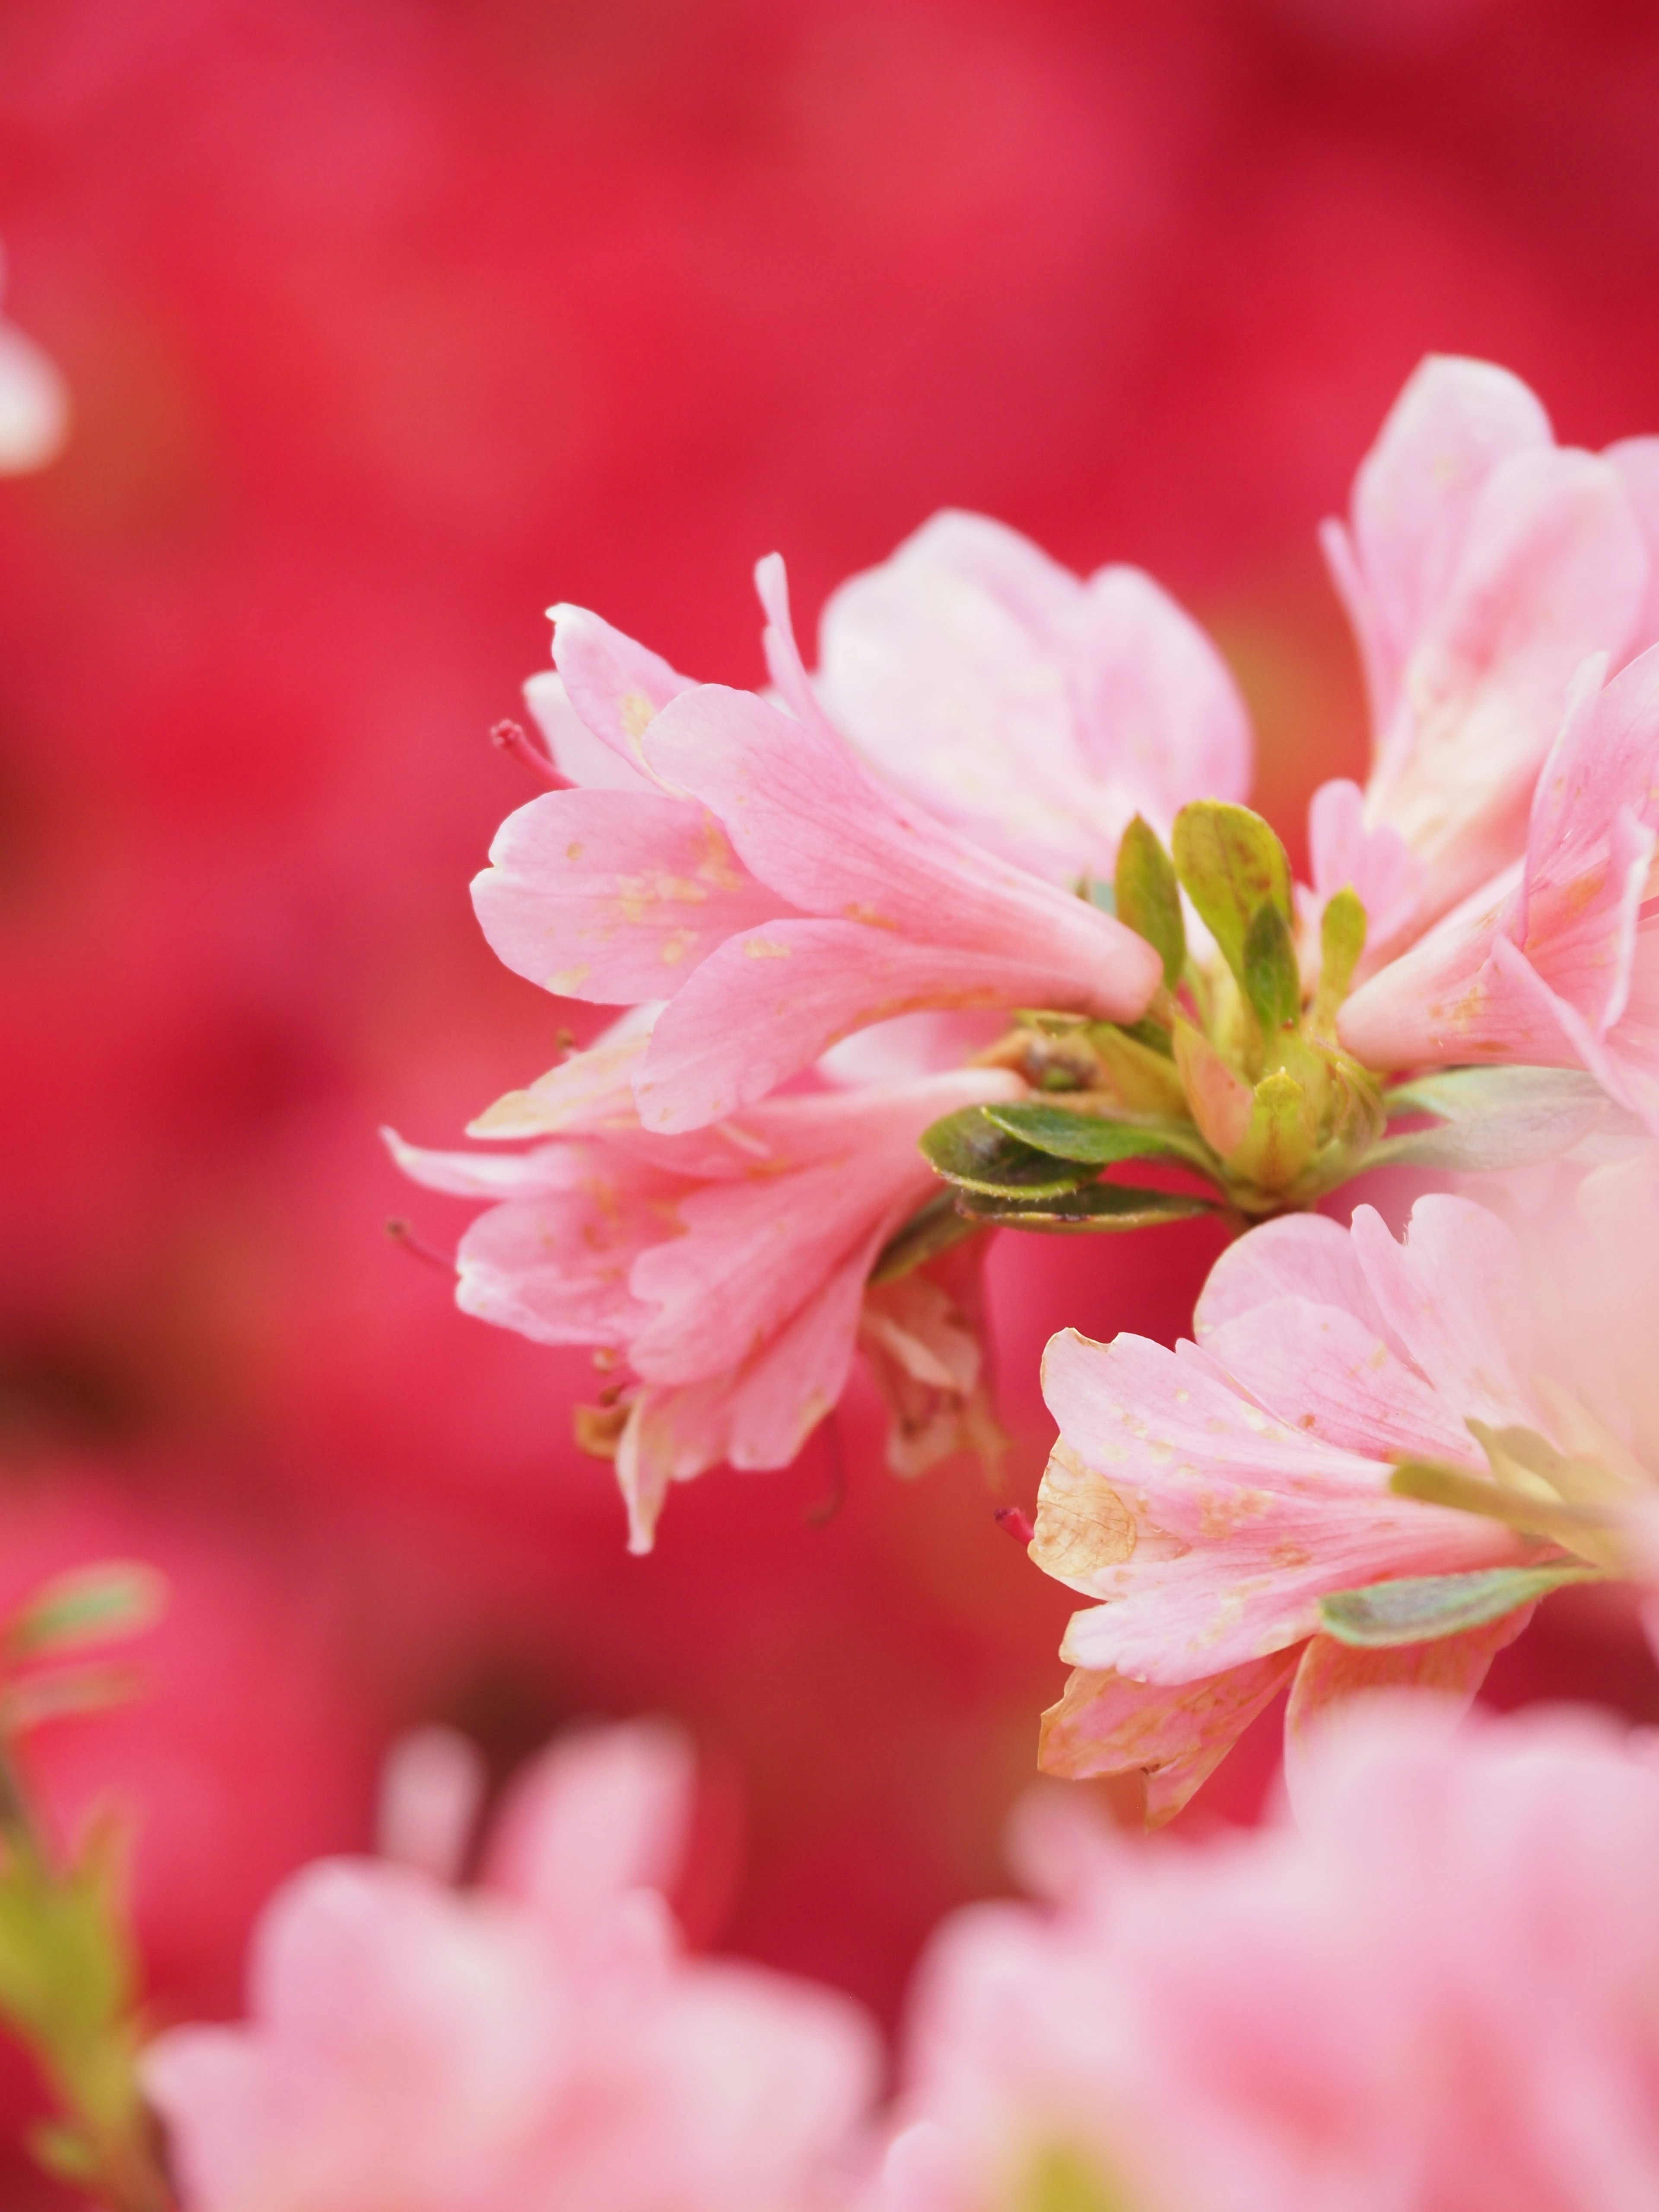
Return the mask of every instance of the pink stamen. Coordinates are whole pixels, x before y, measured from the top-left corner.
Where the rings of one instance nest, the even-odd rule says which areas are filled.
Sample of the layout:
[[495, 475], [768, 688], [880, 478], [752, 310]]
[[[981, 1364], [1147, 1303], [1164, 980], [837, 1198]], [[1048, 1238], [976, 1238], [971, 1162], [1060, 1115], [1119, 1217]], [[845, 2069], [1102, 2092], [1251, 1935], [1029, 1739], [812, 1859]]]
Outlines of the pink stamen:
[[453, 1277], [456, 1272], [455, 1262], [416, 1236], [407, 1219], [394, 1217], [386, 1222], [386, 1231], [393, 1241], [413, 1256], [441, 1270], [446, 1275]]
[[506, 718], [492, 726], [489, 734], [491, 742], [550, 789], [572, 788], [568, 779], [563, 775], [544, 749], [515, 721]]
[[1020, 1508], [1006, 1506], [996, 1510], [994, 1516], [998, 1525], [1002, 1528], [1024, 1548], [1034, 1540], [1035, 1530], [1032, 1522]]

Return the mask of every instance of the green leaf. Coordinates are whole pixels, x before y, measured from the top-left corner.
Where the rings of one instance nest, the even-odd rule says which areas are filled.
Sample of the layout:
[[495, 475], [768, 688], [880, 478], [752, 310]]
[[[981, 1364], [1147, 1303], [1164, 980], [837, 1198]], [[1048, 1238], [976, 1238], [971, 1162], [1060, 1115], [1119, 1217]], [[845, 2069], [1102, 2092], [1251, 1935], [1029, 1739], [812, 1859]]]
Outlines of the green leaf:
[[1058, 1158], [1101, 1167], [1133, 1158], [1164, 1158], [1176, 1159], [1211, 1174], [1216, 1163], [1190, 1123], [1161, 1120], [1131, 1121], [1073, 1111], [1048, 1104], [1019, 1103], [985, 1107], [986, 1118], [1024, 1144]]
[[898, 1279], [956, 1244], [976, 1234], [979, 1226], [957, 1211], [950, 1191], [941, 1191], [896, 1231], [882, 1249], [868, 1279], [872, 1286]]
[[1222, 801], [1201, 800], [1188, 804], [1176, 817], [1172, 839], [1175, 869], [1241, 987], [1246, 988], [1244, 951], [1251, 922], [1262, 905], [1272, 905], [1289, 927], [1293, 920], [1289, 865], [1282, 846], [1267, 822], [1249, 810]]
[[1185, 1195], [1096, 1182], [1074, 1193], [1047, 1200], [1011, 1200], [963, 1191], [957, 1197], [957, 1206], [977, 1224], [1059, 1233], [1107, 1233], [1134, 1230], [1218, 1211], [1212, 1202]]
[[1094, 1172], [1091, 1168], [1060, 1164], [1055, 1158], [1014, 1138], [992, 1122], [982, 1107], [971, 1107], [957, 1111], [930, 1126], [920, 1139], [921, 1150], [936, 1170], [948, 1181], [965, 1189], [999, 1197], [1052, 1197], [1074, 1189]]
[[1328, 1024], [1347, 994], [1355, 969], [1364, 948], [1369, 922], [1363, 903], [1351, 887], [1343, 887], [1326, 902], [1321, 925], [1321, 975], [1316, 1006], [1321, 1019]]
[[1301, 993], [1299, 969], [1289, 923], [1271, 901], [1258, 907], [1249, 922], [1243, 944], [1242, 987], [1266, 1035], [1293, 1025], [1299, 1017]]
[[1326, 1595], [1320, 1604], [1322, 1632], [1354, 1649], [1382, 1649], [1443, 1638], [1482, 1626], [1567, 1584], [1603, 1579], [1597, 1570], [1564, 1562], [1532, 1567], [1507, 1567], [1434, 1577], [1403, 1578]]
[[42, 1585], [27, 1598], [6, 1624], [3, 1643], [13, 1659], [65, 1651], [130, 1636], [151, 1626], [164, 1612], [168, 1595], [166, 1580], [156, 1570], [141, 1562], [107, 1561], [66, 1572]]
[[1524, 1066], [1462, 1068], [1418, 1079], [1385, 1095], [1389, 1119], [1419, 1112], [1437, 1115], [1443, 1126], [1386, 1138], [1370, 1153], [1367, 1165], [1401, 1164], [1487, 1173], [1535, 1164], [1565, 1153], [1598, 1128], [1611, 1133], [1635, 1133], [1638, 1126], [1589, 1077], [1578, 1071]]
[[1151, 826], [1137, 814], [1127, 828], [1120, 842], [1115, 881], [1117, 917], [1158, 950], [1163, 961], [1165, 985], [1172, 990], [1181, 979], [1186, 959], [1186, 943], [1179, 884], [1173, 865]]
[[81, 2130], [64, 2122], [46, 2120], [35, 2124], [27, 2135], [27, 2148], [46, 2174], [73, 2186], [95, 2184], [100, 2177], [100, 2163], [96, 2151]]

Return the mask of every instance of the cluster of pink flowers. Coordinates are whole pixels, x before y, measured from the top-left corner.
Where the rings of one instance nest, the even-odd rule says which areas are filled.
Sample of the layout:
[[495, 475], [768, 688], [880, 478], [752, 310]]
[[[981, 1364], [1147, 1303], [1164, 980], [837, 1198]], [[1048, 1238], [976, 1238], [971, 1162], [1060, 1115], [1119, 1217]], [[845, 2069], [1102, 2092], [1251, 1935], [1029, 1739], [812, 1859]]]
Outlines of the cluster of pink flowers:
[[494, 1832], [479, 1886], [458, 1892], [441, 1879], [465, 1825], [465, 1746], [419, 1739], [399, 1754], [398, 1841], [424, 1864], [328, 1862], [299, 1875], [270, 1906], [256, 1940], [249, 2023], [167, 2033], [146, 2060], [188, 2212], [1645, 2212], [1659, 2186], [1659, 1921], [1650, 1872], [1659, 1849], [1659, 1765], [1651, 1746], [1586, 1714], [1527, 1717], [1453, 1737], [1432, 1704], [1359, 1706], [1299, 1774], [1296, 1816], [1200, 1849], [1128, 1840], [1078, 1807], [1034, 1797], [1016, 1819], [1015, 1860], [1044, 1903], [972, 1906], [940, 1929], [917, 1974], [895, 2099], [881, 2110], [875, 2032], [847, 2000], [746, 1965], [682, 1956], [663, 1899], [682, 1834], [690, 1765], [678, 1737], [640, 1724], [566, 1741], [521, 1778]]
[[[623, 1009], [591, 1045], [486, 1110], [470, 1133], [515, 1151], [391, 1150], [416, 1181], [487, 1202], [457, 1255], [463, 1309], [544, 1343], [591, 1346], [605, 1378], [578, 1432], [616, 1463], [635, 1551], [649, 1549], [669, 1486], [717, 1466], [782, 1468], [836, 1405], [861, 1348], [887, 1400], [896, 1469], [1001, 1446], [979, 1334], [988, 1231], [1111, 1231], [1206, 1207], [1236, 1232], [1197, 1301], [1192, 1342], [1054, 1338], [1042, 1379], [1056, 1426], [1030, 1553], [1090, 1602], [1066, 1634], [1071, 1683], [1043, 1722], [1042, 1765], [1059, 1777], [1139, 1777], [1150, 1826], [1179, 1811], [1251, 1721], [1284, 1692], [1292, 1819], [1203, 1850], [1131, 1844], [1048, 1799], [1028, 1810], [1020, 1850], [1046, 1905], [982, 1907], [946, 1926], [922, 1970], [896, 2100], [878, 2111], [872, 2031], [848, 2005], [755, 1969], [684, 1956], [666, 1905], [691, 1778], [682, 1743], [640, 1727], [568, 1741], [520, 1783], [465, 1891], [477, 1774], [456, 1739], [421, 1738], [393, 1764], [384, 1862], [314, 1868], [271, 1905], [256, 1947], [249, 2025], [170, 2032], [146, 2062], [189, 2212], [1639, 2212], [1659, 2193], [1659, 1771], [1650, 1747], [1571, 1716], [1455, 1732], [1495, 1655], [1566, 1584], [1659, 1579], [1659, 440], [1589, 453], [1559, 447], [1534, 397], [1501, 369], [1446, 359], [1424, 364], [1394, 410], [1327, 550], [1361, 642], [1376, 726], [1371, 778], [1316, 794], [1308, 887], [1247, 807], [1251, 736], [1223, 663], [1190, 619], [1136, 569], [1075, 578], [996, 524], [947, 514], [830, 600], [813, 675], [796, 649], [781, 561], [759, 565], [769, 692], [696, 684], [586, 611], [554, 610], [556, 670], [527, 687], [546, 751], [513, 738], [550, 787], [504, 824], [473, 896], [501, 959], [555, 996]], [[1403, 1224], [1335, 1190], [1393, 1161], [1478, 1179], [1418, 1197]]]

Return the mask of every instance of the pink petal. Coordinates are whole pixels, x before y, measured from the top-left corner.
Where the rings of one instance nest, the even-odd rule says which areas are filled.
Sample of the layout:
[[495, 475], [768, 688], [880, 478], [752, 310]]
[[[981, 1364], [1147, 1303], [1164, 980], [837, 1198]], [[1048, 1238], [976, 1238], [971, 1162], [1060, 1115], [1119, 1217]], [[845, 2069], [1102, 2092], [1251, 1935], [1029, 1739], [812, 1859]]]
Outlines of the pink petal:
[[554, 658], [570, 703], [586, 728], [645, 780], [654, 782], [641, 753], [639, 741], [644, 728], [668, 702], [692, 686], [693, 679], [680, 675], [665, 660], [586, 610], [562, 603], [550, 611], [555, 626]]
[[1632, 657], [1659, 641], [1659, 438], [1646, 436], [1621, 441], [1605, 449], [1603, 458], [1617, 469], [1649, 556], [1649, 569], [1646, 592], [1625, 650]]
[[588, 728], [571, 702], [562, 677], [550, 670], [533, 676], [522, 687], [527, 708], [542, 734], [554, 763], [570, 783], [580, 787], [654, 792], [660, 787], [621, 751]]
[[574, 790], [545, 794], [507, 818], [490, 848], [490, 865], [471, 884], [475, 909], [488, 942], [507, 966], [556, 994], [616, 1003], [668, 998], [723, 940], [784, 909], [783, 902], [744, 869], [719, 824], [702, 809], [668, 796], [611, 790]]
[[1353, 782], [1340, 779], [1320, 786], [1309, 806], [1309, 834], [1314, 889], [1322, 901], [1345, 887], [1352, 888], [1366, 909], [1367, 927], [1364, 961], [1367, 968], [1376, 965], [1383, 949], [1413, 924], [1422, 878], [1422, 865], [1400, 833], [1385, 826], [1370, 830], [1365, 823], [1364, 795]]
[[631, 1080], [647, 1045], [660, 1003], [647, 1001], [629, 1009], [587, 1048], [574, 1054], [523, 1090], [507, 1093], [468, 1126], [466, 1134], [476, 1138], [509, 1139], [539, 1135], [614, 1133], [638, 1126]]
[[1380, 679], [1379, 725], [1390, 714], [1401, 669], [1450, 592], [1480, 495], [1498, 464], [1511, 455], [1550, 448], [1553, 433], [1542, 406], [1522, 381], [1494, 365], [1462, 357], [1431, 356], [1410, 377], [1356, 477], [1352, 502], [1354, 545], [1366, 592], [1371, 641]]
[[1299, 1803], [1307, 1765], [1332, 1717], [1357, 1697], [1407, 1691], [1432, 1693], [1447, 1709], [1448, 1718], [1466, 1711], [1480, 1687], [1496, 1653], [1514, 1641], [1527, 1627], [1536, 1607], [1528, 1604], [1475, 1630], [1413, 1645], [1372, 1650], [1352, 1648], [1325, 1636], [1316, 1636], [1305, 1645], [1292, 1686], [1285, 1719], [1285, 1771], [1292, 1801]]
[[1117, 564], [1095, 572], [1080, 604], [1062, 622], [1066, 678], [1085, 758], [1107, 787], [1164, 830], [1184, 803], [1203, 796], [1240, 801], [1248, 797], [1253, 769], [1253, 741], [1248, 714], [1227, 666], [1199, 625], [1141, 569]]
[[672, 1221], [672, 1199], [684, 1186], [662, 1177], [625, 1178], [613, 1172], [595, 1174], [586, 1188], [495, 1206], [471, 1224], [459, 1246], [457, 1302], [463, 1310], [543, 1343], [623, 1346], [649, 1318], [652, 1310], [630, 1293], [628, 1277], [639, 1254], [665, 1234]]
[[1441, 1396], [1390, 1348], [1377, 1328], [1338, 1308], [1293, 1295], [1271, 1301], [1211, 1329], [1204, 1342], [1206, 1352], [1259, 1404], [1290, 1428], [1376, 1460], [1401, 1456], [1469, 1461], [1485, 1473], [1458, 1407]]
[[641, 1721], [566, 1734], [516, 1775], [493, 1829], [483, 1877], [491, 1887], [530, 1905], [542, 1922], [574, 1948], [626, 1893], [642, 1887], [666, 1893], [678, 1873], [688, 1840], [696, 1770], [690, 1742], [678, 1729], [664, 1722]]
[[787, 919], [765, 924], [729, 941], [705, 963], [659, 1019], [634, 1087], [641, 1120], [652, 1131], [682, 1132], [738, 1112], [813, 1061], [830, 1045], [858, 1029], [915, 1010], [1078, 1006], [1098, 994], [1071, 975], [932, 944], [916, 944], [856, 922]]
[[1431, 1194], [1415, 1202], [1404, 1244], [1396, 1243], [1381, 1217], [1369, 1206], [1355, 1209], [1351, 1231], [1353, 1249], [1390, 1336], [1460, 1417], [1474, 1416], [1499, 1425], [1518, 1421], [1538, 1425], [1530, 1383], [1536, 1357], [1532, 1306], [1524, 1255], [1511, 1230], [1489, 1210], [1462, 1198]]
[[1264, 1223], [1230, 1245], [1213, 1266], [1194, 1309], [1194, 1336], [1203, 1345], [1214, 1329], [1258, 1307], [1286, 1297], [1303, 1297], [1325, 1305], [1339, 1307], [1380, 1330], [1381, 1322], [1345, 1227], [1318, 1214], [1292, 1214]]
[[1132, 1020], [1145, 1011], [1162, 971], [1146, 942], [1091, 905], [994, 859], [882, 790], [830, 734], [798, 725], [751, 695], [705, 685], [672, 705], [651, 730], [646, 747], [650, 763], [666, 782], [700, 799], [719, 816], [747, 866], [803, 912], [853, 921], [933, 945], [951, 946], [1064, 974], [1103, 1018]]
[[1108, 1672], [1074, 1672], [1060, 1702], [1044, 1714], [1040, 1763], [1044, 1771], [1078, 1778], [1142, 1771], [1147, 1778], [1146, 1814], [1149, 1825], [1157, 1825], [1178, 1812], [1296, 1670], [1297, 1654], [1280, 1653], [1173, 1687], [1147, 1685]]

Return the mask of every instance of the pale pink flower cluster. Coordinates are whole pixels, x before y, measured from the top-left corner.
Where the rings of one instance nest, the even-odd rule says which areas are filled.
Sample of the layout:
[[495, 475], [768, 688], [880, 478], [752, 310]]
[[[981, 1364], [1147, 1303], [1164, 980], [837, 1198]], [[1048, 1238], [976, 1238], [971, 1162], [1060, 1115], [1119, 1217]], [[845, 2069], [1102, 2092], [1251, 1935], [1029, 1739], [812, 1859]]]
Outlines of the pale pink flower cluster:
[[590, 1419], [586, 1437], [615, 1454], [635, 1550], [648, 1549], [667, 1487], [716, 1465], [784, 1467], [838, 1399], [860, 1344], [893, 1413], [889, 1461], [907, 1474], [965, 1446], [993, 1456], [1000, 1443], [981, 1372], [977, 1246], [870, 1285], [882, 1247], [938, 1190], [915, 1140], [953, 1109], [1023, 1096], [1021, 1079], [1003, 1069], [958, 1065], [1025, 1006], [1133, 1022], [1162, 981], [1154, 950], [1074, 887], [1110, 880], [1118, 838], [1137, 810], [1165, 829], [1187, 798], [1242, 794], [1249, 781], [1249, 730], [1231, 678], [1196, 626], [1139, 571], [1118, 566], [1083, 582], [998, 524], [947, 514], [830, 601], [816, 684], [798, 656], [778, 558], [758, 568], [772, 696], [696, 684], [583, 609], [554, 609], [556, 671], [526, 690], [564, 788], [537, 798], [503, 825], [473, 892], [483, 932], [506, 964], [556, 994], [631, 1008], [594, 1047], [486, 1112], [471, 1134], [543, 1141], [504, 1159], [421, 1152], [391, 1139], [400, 1164], [433, 1187], [501, 1201], [462, 1240], [459, 1295], [463, 1309], [545, 1342], [591, 1344], [623, 1364], [612, 1434]]
[[672, 1729], [642, 1723], [565, 1739], [521, 1777], [494, 1828], [478, 1886], [459, 1891], [445, 1880], [463, 1850], [475, 1778], [464, 1745], [417, 1738], [392, 1778], [387, 1837], [413, 1862], [325, 1861], [297, 1875], [268, 1906], [255, 1938], [246, 2025], [173, 2029], [149, 2048], [145, 2081], [164, 2123], [185, 2212], [821, 2212], [844, 2191], [878, 2076], [874, 2029], [848, 1999], [746, 1964], [684, 1957], [665, 1898], [684, 1846], [693, 1773], [688, 1747]]
[[[894, 2103], [878, 2116], [873, 2033], [846, 2000], [753, 1968], [678, 1956], [662, 1904], [688, 1780], [684, 1746], [664, 1730], [635, 1725], [565, 1742], [523, 1782], [493, 1838], [483, 1886], [460, 1893], [410, 1866], [337, 1862], [300, 1875], [269, 1908], [256, 1939], [250, 2022], [164, 2034], [146, 2061], [187, 2212], [1646, 2212], [1659, 2191], [1659, 1755], [1588, 1714], [1530, 1716], [1452, 1734], [1431, 1700], [1382, 1699], [1351, 1710], [1298, 1775], [1297, 1816], [1197, 1847], [1133, 1843], [1054, 1800], [1029, 1802], [1017, 1823], [1017, 1858], [1045, 1905], [983, 1904], [948, 1920], [921, 1961]], [[411, 1746], [394, 1827], [428, 1859], [453, 1850], [454, 1745]]]
[[1447, 1735], [1429, 1708], [1358, 1708], [1301, 1778], [1297, 1817], [1195, 1849], [1140, 1849], [1034, 1806], [1024, 1854], [1052, 1905], [982, 1905], [947, 1923], [923, 1964], [912, 2013], [898, 2130], [885, 2162], [881, 2212], [1645, 2212], [1659, 2197], [1659, 1915], [1651, 1875], [1659, 1850], [1659, 1753], [1588, 1713], [1530, 1716]]

